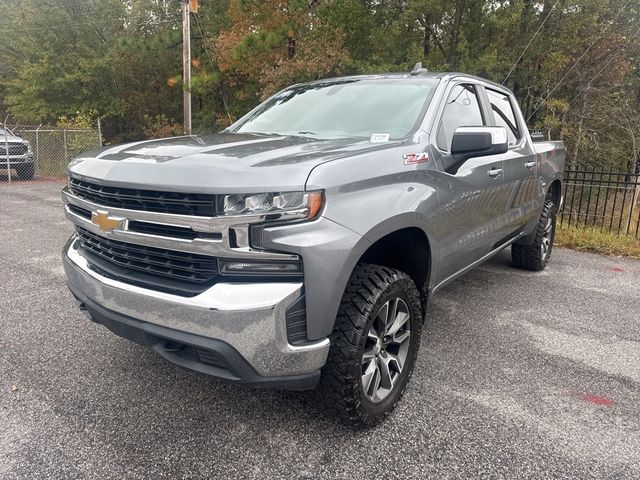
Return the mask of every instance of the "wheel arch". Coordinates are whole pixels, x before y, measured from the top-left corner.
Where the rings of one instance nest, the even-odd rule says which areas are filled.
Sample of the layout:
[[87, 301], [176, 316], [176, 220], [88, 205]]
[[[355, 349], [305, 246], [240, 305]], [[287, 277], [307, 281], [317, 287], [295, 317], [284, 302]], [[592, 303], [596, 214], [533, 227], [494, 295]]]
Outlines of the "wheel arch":
[[547, 197], [550, 196], [556, 208], [560, 208], [562, 200], [562, 183], [560, 179], [556, 178], [556, 179], [552, 181], [547, 191]]
[[404, 227], [385, 234], [376, 239], [361, 256], [356, 263], [367, 263], [384, 266], [403, 271], [411, 277], [421, 293], [428, 288], [431, 271], [431, 246], [427, 234], [421, 229], [417, 227]]

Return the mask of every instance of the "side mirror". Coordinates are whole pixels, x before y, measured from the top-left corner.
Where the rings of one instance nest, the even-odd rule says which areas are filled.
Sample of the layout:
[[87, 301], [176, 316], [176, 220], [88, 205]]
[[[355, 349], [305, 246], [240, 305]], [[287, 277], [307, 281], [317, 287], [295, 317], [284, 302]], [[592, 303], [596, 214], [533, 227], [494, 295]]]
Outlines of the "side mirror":
[[476, 127], [459, 127], [455, 130], [452, 141], [451, 150], [451, 154], [459, 160], [463, 158], [466, 159], [470, 158], [504, 153], [508, 151], [508, 140], [506, 128], [502, 127], [493, 127], [480, 126]]
[[455, 174], [465, 161], [471, 158], [504, 153], [508, 151], [508, 141], [507, 132], [504, 127], [482, 126], [475, 126], [473, 127], [458, 127], [454, 133], [451, 146], [451, 155], [443, 160], [445, 171], [451, 174]]

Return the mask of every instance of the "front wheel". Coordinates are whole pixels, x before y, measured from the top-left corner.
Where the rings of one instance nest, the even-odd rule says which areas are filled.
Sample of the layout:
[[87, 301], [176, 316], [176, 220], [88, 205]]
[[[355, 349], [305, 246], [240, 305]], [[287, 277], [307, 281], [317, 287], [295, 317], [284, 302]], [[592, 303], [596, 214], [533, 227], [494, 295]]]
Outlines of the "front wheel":
[[392, 411], [404, 392], [414, 367], [420, 340], [422, 317], [422, 309], [419, 292], [411, 278], [401, 271], [379, 266], [362, 264], [357, 266], [352, 275], [342, 300], [331, 339], [331, 346], [327, 362], [323, 369], [319, 386], [312, 394], [316, 404], [324, 412], [340, 418], [348, 423], [367, 426], [376, 424]]
[[516, 244], [512, 245], [512, 262], [515, 267], [535, 271], [540, 271], [544, 269], [549, 261], [551, 255], [555, 233], [556, 221], [556, 209], [553, 201], [548, 198], [545, 202], [534, 236], [533, 243], [529, 245], [520, 245]]

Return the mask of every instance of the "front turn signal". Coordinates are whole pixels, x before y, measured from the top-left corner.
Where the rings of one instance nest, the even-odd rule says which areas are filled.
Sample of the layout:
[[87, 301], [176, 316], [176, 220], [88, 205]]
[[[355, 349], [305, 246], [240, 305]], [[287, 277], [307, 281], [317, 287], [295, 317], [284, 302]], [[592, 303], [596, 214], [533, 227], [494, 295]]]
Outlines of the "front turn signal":
[[307, 204], [308, 206], [308, 212], [307, 219], [311, 220], [317, 217], [321, 211], [323, 206], [324, 200], [324, 196], [322, 191], [315, 191], [307, 194], [308, 196]]

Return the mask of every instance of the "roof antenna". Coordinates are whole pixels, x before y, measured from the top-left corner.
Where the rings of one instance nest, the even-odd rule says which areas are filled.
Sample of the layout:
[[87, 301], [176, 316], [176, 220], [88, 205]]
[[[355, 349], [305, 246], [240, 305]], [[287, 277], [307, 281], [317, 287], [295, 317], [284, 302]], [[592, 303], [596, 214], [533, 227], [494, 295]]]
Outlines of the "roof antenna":
[[417, 62], [419, 63], [416, 63], [413, 69], [410, 73], [410, 75], [414, 76], [419, 75], [424, 73], [428, 73], [427, 69], [422, 67], [422, 62]]

